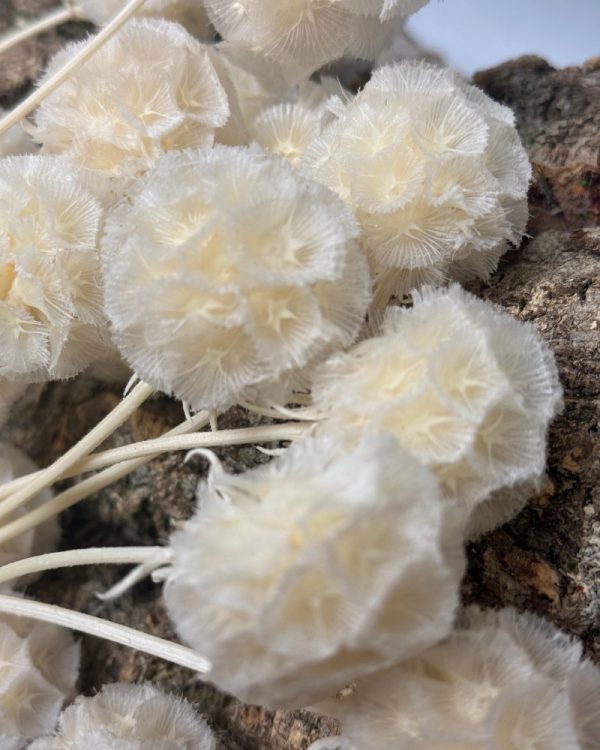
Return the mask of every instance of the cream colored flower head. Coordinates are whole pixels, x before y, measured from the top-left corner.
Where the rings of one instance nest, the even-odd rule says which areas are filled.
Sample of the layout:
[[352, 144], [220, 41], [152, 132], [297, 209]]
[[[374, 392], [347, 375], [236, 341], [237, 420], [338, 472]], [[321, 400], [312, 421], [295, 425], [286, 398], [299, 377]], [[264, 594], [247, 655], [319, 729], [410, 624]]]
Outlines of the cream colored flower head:
[[[8, 156], [32, 153], [36, 151], [36, 145], [31, 138], [20, 125], [14, 126], [5, 133], [0, 136], [0, 159]], [[0, 119], [6, 114], [4, 109], [0, 107]]]
[[483, 612], [475, 607], [466, 611], [463, 622], [447, 640], [412, 660], [375, 675], [358, 680], [353, 693], [341, 699], [324, 702], [317, 709], [341, 718], [344, 735], [358, 748], [417, 750], [594, 750], [600, 746], [600, 670], [581, 656], [582, 647], [549, 623], [532, 615], [518, 614], [512, 609]]
[[392, 437], [375, 437], [348, 450], [333, 439], [306, 439], [266, 466], [236, 477], [217, 468], [199, 489], [197, 514], [172, 539], [173, 567], [165, 589], [166, 605], [181, 637], [213, 663], [208, 679], [240, 699], [275, 707], [302, 707], [338, 690], [356, 677], [409, 657], [444, 637], [451, 629], [463, 567], [461, 536], [440, 497], [437, 483], [424, 466], [401, 450]]
[[[59, 541], [60, 531], [57, 519], [52, 518], [42, 524], [0, 545], [0, 566], [34, 555], [46, 554], [55, 550]], [[38, 468], [24, 452], [9, 443], [0, 442], [0, 486], [17, 478], [33, 472]], [[28, 504], [9, 516], [5, 522], [12, 520], [28, 511], [43, 504], [52, 498], [53, 494], [51, 490], [46, 489], [33, 498]], [[4, 591], [18, 585], [19, 581], [12, 580], [8, 583], [0, 584], [0, 590]], [[20, 579], [21, 585], [28, 580]]]
[[2, 750], [24, 750], [30, 741], [53, 729], [65, 701], [71, 697], [78, 677], [80, 649], [66, 629], [44, 623], [35, 623], [27, 619], [2, 615], [0, 619], [0, 739]]
[[[313, 399], [327, 417], [319, 429], [348, 436], [362, 432], [391, 432], [412, 453], [435, 471], [446, 495], [462, 504], [471, 514], [468, 535], [483, 533], [522, 509], [528, 496], [518, 490], [529, 481], [534, 487], [545, 467], [547, 426], [561, 406], [561, 389], [553, 356], [533, 326], [519, 322], [492, 305], [475, 298], [455, 284], [444, 290], [427, 290], [416, 296], [413, 309], [389, 308], [380, 335], [366, 340], [323, 364], [314, 375]], [[490, 499], [491, 492], [506, 490]], [[516, 497], [507, 491], [517, 488]]]
[[[203, 40], [210, 41], [214, 35], [214, 31], [207, 16], [202, 0], [146, 0], [136, 15], [162, 18], [182, 24], [190, 33]], [[84, 17], [99, 25], [104, 25], [120, 12], [125, 5], [125, 0], [79, 0], [76, 5]]]
[[373, 58], [385, 47], [390, 35], [387, 21], [404, 18], [425, 4], [427, 0], [360, 3], [356, 0], [237, 0], [205, 0], [206, 8], [214, 26], [223, 38], [234, 45], [253, 49], [281, 66], [289, 80], [299, 80], [322, 66], [347, 54]]
[[[33, 133], [45, 153], [63, 154], [76, 164], [110, 177], [119, 185], [130, 181], [153, 165], [164, 152], [191, 147], [212, 146], [215, 129], [224, 125], [229, 116], [228, 101], [205, 48], [177, 24], [155, 19], [132, 20], [86, 63], [76, 70], [60, 88], [46, 99], [37, 111]], [[85, 41], [73, 44], [57, 54], [50, 64], [46, 79], [79, 52]]]
[[344, 107], [307, 150], [303, 165], [322, 182], [336, 191], [355, 211], [361, 227], [361, 240], [369, 256], [377, 287], [376, 302], [384, 306], [392, 294], [403, 295], [423, 278], [454, 276], [463, 279], [489, 275], [510, 242], [520, 242], [528, 217], [526, 197], [532, 169], [515, 129], [513, 114], [451, 71], [421, 62], [407, 62], [377, 69], [361, 93]]
[[207, 724], [186, 701], [163, 692], [149, 683], [134, 685], [123, 683], [104, 685], [101, 691], [93, 697], [80, 696], [61, 714], [57, 729], [53, 734], [37, 739], [28, 750], [215, 750], [216, 742], [212, 732]]
[[260, 150], [224, 147], [168, 155], [134, 187], [126, 201], [109, 215], [102, 246], [107, 308], [116, 345], [139, 376], [164, 392], [171, 392], [196, 408], [219, 408], [235, 402], [247, 386], [272, 381], [353, 342], [361, 325], [370, 296], [370, 279], [366, 262], [355, 242], [356, 228], [350, 212], [330, 190], [308, 180], [281, 159]]
[[102, 206], [89, 189], [83, 174], [61, 159], [45, 156], [8, 157], [0, 162], [0, 377], [24, 381], [38, 381], [68, 378], [78, 374], [107, 348], [103, 331], [106, 325], [102, 307], [101, 277], [97, 244], [103, 218]]

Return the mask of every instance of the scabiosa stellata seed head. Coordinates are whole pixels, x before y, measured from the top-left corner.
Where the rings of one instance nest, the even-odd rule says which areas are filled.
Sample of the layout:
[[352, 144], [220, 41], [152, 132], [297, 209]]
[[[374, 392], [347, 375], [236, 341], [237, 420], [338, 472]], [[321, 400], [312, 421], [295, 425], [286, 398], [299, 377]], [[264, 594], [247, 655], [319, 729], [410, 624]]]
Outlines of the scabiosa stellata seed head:
[[582, 660], [580, 645], [542, 619], [508, 609], [495, 612], [468, 608], [462, 622], [448, 639], [414, 659], [372, 676], [357, 680], [354, 692], [339, 700], [327, 700], [318, 709], [341, 718], [344, 734], [359, 748], [417, 750], [455, 750], [459, 748], [482, 750], [512, 750], [530, 748], [549, 750], [592, 750], [600, 744], [599, 700], [600, 688], [600, 670], [587, 660]]
[[103, 207], [89, 190], [83, 174], [58, 158], [37, 156], [20, 156], [0, 161], [0, 376], [25, 381], [51, 380], [72, 377], [80, 372], [107, 348], [102, 332], [106, 324], [102, 308], [101, 278], [97, 242], [103, 218]]
[[451, 628], [463, 567], [461, 534], [447, 505], [441, 501], [435, 480], [425, 467], [400, 449], [393, 438], [378, 436], [348, 451], [333, 439], [306, 439], [266, 466], [236, 477], [217, 469], [199, 489], [197, 514], [172, 539], [173, 567], [165, 589], [166, 606], [182, 638], [212, 661], [211, 681], [240, 698], [272, 706], [299, 707], [338, 690], [355, 677], [412, 655], [443, 638]]
[[[4, 134], [0, 136], [0, 158], [15, 155], [21, 155], [35, 152], [36, 146], [32, 139], [20, 125], [15, 125]], [[6, 114], [4, 109], [0, 107], [0, 119]]]
[[355, 211], [361, 227], [361, 240], [368, 253], [377, 285], [376, 303], [385, 305], [391, 294], [405, 294], [415, 282], [415, 273], [463, 278], [487, 277], [510, 242], [520, 242], [528, 217], [526, 196], [531, 173], [529, 162], [514, 125], [513, 112], [495, 102], [450, 71], [416, 61], [377, 69], [366, 86], [337, 116], [307, 150], [304, 161], [306, 168], [340, 195]]
[[63, 628], [44, 623], [36, 623], [26, 619], [1, 615], [0, 620], [0, 702], [0, 738], [3, 750], [24, 750], [30, 741], [53, 729], [65, 700], [71, 697], [78, 676], [80, 649], [69, 632]]
[[[45, 153], [63, 154], [76, 164], [109, 176], [119, 183], [127, 182], [148, 169], [165, 151], [212, 145], [215, 129], [225, 124], [230, 113], [227, 98], [211, 63], [206, 49], [177, 24], [155, 19], [137, 19], [130, 22], [99, 51], [43, 102], [37, 112], [33, 134]], [[76, 54], [85, 42], [73, 44], [57, 54], [50, 64], [46, 77], [50, 76]]]
[[222, 37], [233, 44], [256, 49], [272, 61], [281, 65], [288, 78], [300, 80], [323, 65], [347, 54], [357, 54], [369, 58], [376, 56], [389, 40], [390, 32], [385, 22], [397, 18], [402, 19], [423, 5], [427, 0], [404, 3], [371, 3], [367, 9], [355, 0], [344, 2], [336, 0], [211, 0], [205, 0], [207, 11], [215, 27]]
[[58, 727], [54, 734], [37, 739], [31, 746], [29, 750], [79, 750], [85, 748], [97, 750], [215, 750], [216, 744], [214, 736], [206, 722], [185, 700], [165, 693], [149, 683], [137, 685], [115, 683], [104, 686], [99, 694], [92, 697], [79, 696], [60, 716]]
[[445, 290], [427, 290], [416, 296], [413, 309], [390, 308], [385, 317], [381, 334], [357, 344], [346, 353], [336, 355], [318, 369], [314, 377], [313, 395], [316, 405], [329, 415], [319, 429], [347, 435], [354, 431], [389, 431], [396, 435], [401, 444], [435, 471], [447, 496], [463, 504], [471, 514], [468, 533], [478, 535], [504, 521], [524, 506], [527, 495], [520, 491], [489, 497], [493, 492], [517, 488], [540, 479], [545, 466], [547, 427], [561, 405], [561, 389], [553, 356], [533, 326], [517, 321], [493, 306], [474, 297], [455, 284]]
[[[191, 33], [198, 38], [208, 41], [212, 39], [214, 33], [203, 4], [202, 0], [147, 0], [136, 14], [138, 15], [156, 17], [180, 23]], [[103, 25], [110, 21], [123, 7], [123, 0], [79, 0], [77, 6], [83, 16], [99, 25]]]
[[[29, 556], [33, 554], [38, 555], [55, 551], [60, 535], [60, 529], [56, 518], [52, 518], [39, 526], [24, 533], [0, 545], [0, 565], [4, 565]], [[9, 443], [0, 442], [0, 486], [26, 474], [36, 471], [37, 467], [25, 453]], [[46, 489], [41, 492], [25, 506], [12, 513], [7, 520], [13, 520], [27, 511], [39, 506], [51, 499], [53, 495], [52, 490]], [[0, 584], [0, 590], [10, 589], [19, 582], [12, 580], [8, 583]]]
[[273, 380], [351, 343], [360, 329], [370, 295], [370, 279], [365, 259], [355, 242], [356, 229], [352, 215], [333, 192], [307, 179], [281, 159], [259, 149], [220, 147], [204, 151], [191, 151], [169, 155], [135, 185], [127, 201], [110, 213], [102, 246], [107, 309], [117, 347], [140, 376], [163, 391], [171, 392], [196, 408], [218, 408], [235, 402], [247, 386]]

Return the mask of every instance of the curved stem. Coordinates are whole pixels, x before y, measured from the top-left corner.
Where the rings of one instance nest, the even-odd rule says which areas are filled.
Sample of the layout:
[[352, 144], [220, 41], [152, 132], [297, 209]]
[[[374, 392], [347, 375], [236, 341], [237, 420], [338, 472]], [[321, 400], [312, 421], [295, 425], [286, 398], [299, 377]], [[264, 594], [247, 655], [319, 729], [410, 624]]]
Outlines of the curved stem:
[[[51, 500], [0, 528], [0, 545], [43, 523], [50, 518], [125, 476], [161, 452], [176, 450], [187, 450], [200, 447], [214, 447], [275, 440], [292, 440], [307, 436], [313, 428], [312, 424], [293, 424], [273, 425], [235, 430], [225, 430], [214, 433], [210, 432], [192, 436], [180, 435], [172, 435], [154, 440], [150, 440], [116, 449], [112, 453], [119, 456], [121, 463], [104, 470], [59, 494]], [[124, 457], [139, 456], [130, 460], [124, 460]]]
[[129, 627], [57, 606], [29, 600], [9, 595], [0, 595], [0, 612], [50, 623], [116, 642], [197, 672], [206, 673], [210, 671], [211, 663], [191, 649], [142, 632]]
[[43, 32], [54, 28], [64, 23], [77, 17], [77, 14], [73, 8], [66, 8], [52, 11], [29, 24], [23, 27], [4, 35], [0, 39], [0, 55], [13, 47]]
[[22, 119], [31, 113], [40, 103], [57, 89], [71, 74], [75, 70], [93, 56], [124, 24], [143, 4], [146, 0], [129, 0], [125, 7], [94, 37], [68, 62], [54, 75], [43, 84], [20, 104], [0, 120], [0, 136]]
[[0, 510], [0, 519], [4, 517], [27, 502], [41, 491], [52, 484], [71, 467], [90, 453], [119, 427], [154, 392], [153, 387], [145, 383], [140, 383], [94, 428], [74, 446], [48, 467], [40, 472], [25, 486], [16, 492], [4, 501]]
[[[187, 445], [185, 441], [180, 445], [174, 443], [164, 443], [166, 435], [153, 441], [143, 441], [118, 448], [110, 449], [90, 455], [74, 464], [58, 477], [62, 479], [69, 478], [87, 472], [100, 470], [122, 461], [148, 453], [154, 453], [159, 446], [161, 452], [168, 450], [188, 450], [199, 446], [196, 440], [202, 442], [204, 438], [193, 438], [194, 445]], [[231, 445], [248, 442], [252, 442], [288, 439], [286, 435], [290, 435], [290, 426], [294, 431], [297, 426], [303, 436], [308, 433], [312, 424], [308, 427], [292, 423], [288, 425], [273, 425], [244, 429], [264, 430], [264, 432], [256, 432], [254, 439], [250, 433], [240, 430], [221, 430], [211, 433], [206, 439], [211, 445], [202, 447], [217, 447], [221, 445]], [[9, 497], [41, 474], [45, 470], [39, 470], [13, 480], [0, 486], [0, 519], [4, 514], [4, 504], [2, 500]], [[284, 437], [273, 430], [283, 426]], [[296, 439], [299, 435], [293, 434], [289, 439]], [[161, 448], [161, 443], [167, 447]]]
[[158, 568], [170, 560], [170, 551], [163, 547], [145, 547], [113, 547], [70, 550], [46, 554], [25, 558], [0, 567], [0, 584], [27, 575], [67, 567], [102, 564], [136, 564], [145, 563], [152, 559], [156, 559]]

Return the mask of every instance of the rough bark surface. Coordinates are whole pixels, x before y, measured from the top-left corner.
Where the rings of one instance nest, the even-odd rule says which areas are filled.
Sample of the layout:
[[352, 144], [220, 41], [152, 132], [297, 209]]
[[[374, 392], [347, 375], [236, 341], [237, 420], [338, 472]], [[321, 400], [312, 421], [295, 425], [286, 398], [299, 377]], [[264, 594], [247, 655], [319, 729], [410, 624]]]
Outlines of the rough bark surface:
[[[523, 58], [478, 75], [477, 81], [489, 94], [515, 109], [523, 139], [534, 163], [536, 178], [531, 195], [533, 236], [521, 250], [510, 253], [489, 283], [474, 285], [476, 293], [503, 306], [511, 314], [534, 323], [556, 353], [565, 390], [565, 409], [551, 429], [548, 473], [545, 488], [515, 520], [469, 547], [469, 572], [464, 585], [464, 600], [492, 606], [511, 605], [543, 614], [564, 629], [582, 638], [590, 655], [600, 659], [600, 354], [599, 350], [600, 274], [600, 164], [600, 64], [593, 61], [584, 67], [557, 71], [538, 58]], [[272, 712], [242, 704], [198, 680], [193, 674], [112, 644], [85, 637], [80, 689], [89, 694], [108, 681], [151, 679], [195, 702], [219, 734], [221, 750], [300, 750], [319, 737], [336, 732], [335, 724], [303, 712]], [[193, 512], [195, 486], [206, 467], [201, 458], [184, 465], [180, 454], [165, 456], [62, 515], [63, 548], [99, 545], [155, 544], [165, 542], [174, 527]], [[16, 410], [4, 436], [25, 449], [41, 466], [47, 464], [73, 443], [117, 403], [122, 385], [121, 381], [89, 376], [67, 383], [31, 387]], [[115, 603], [101, 603], [94, 595], [117, 581], [124, 570], [106, 566], [48, 573], [27, 591], [34, 597], [112, 619], [167, 638], [175, 636], [160, 603], [160, 588], [146, 580]], [[68, 27], [30, 43], [0, 59], [0, 100], [10, 101], [30, 84], [49, 54], [73, 29]], [[110, 446], [155, 436], [182, 419], [179, 406], [161, 397], [148, 403], [110, 440]], [[35, 14], [52, 2], [16, 0], [0, 3], [0, 27], [15, 21], [15, 14]], [[266, 459], [252, 448], [220, 450], [221, 457], [232, 471], [240, 471]], [[239, 408], [220, 418], [223, 427], [258, 422]]]

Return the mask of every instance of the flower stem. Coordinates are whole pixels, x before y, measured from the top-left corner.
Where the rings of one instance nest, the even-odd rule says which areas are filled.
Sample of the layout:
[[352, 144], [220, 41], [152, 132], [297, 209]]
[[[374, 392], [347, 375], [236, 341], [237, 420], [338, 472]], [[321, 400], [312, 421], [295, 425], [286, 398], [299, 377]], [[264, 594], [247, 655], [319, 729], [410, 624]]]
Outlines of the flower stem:
[[[0, 528], [0, 545], [39, 525], [47, 520], [125, 476], [157, 455], [166, 451], [225, 446], [277, 440], [292, 440], [306, 437], [313, 428], [313, 424], [292, 424], [271, 425], [190, 435], [174, 434], [175, 430], [169, 435], [158, 439], [145, 441], [110, 451], [114, 459], [121, 462], [104, 470], [59, 494], [51, 500]], [[205, 424], [209, 418], [205, 415]]]
[[[156, 445], [161, 441], [165, 441], [166, 435], [154, 441], [145, 441], [118, 448], [107, 450], [90, 455], [74, 464], [60, 475], [60, 479], [69, 478], [83, 473], [100, 470], [126, 460], [148, 453], [154, 453]], [[212, 444], [208, 447], [240, 444], [236, 441], [252, 442], [288, 439], [297, 439], [296, 433], [285, 438], [290, 432], [290, 426], [294, 431], [297, 426], [303, 435], [307, 432], [308, 428], [293, 423], [289, 426], [285, 425], [266, 426], [252, 429], [265, 431], [255, 433], [256, 437], [252, 439], [252, 435], [244, 430], [225, 430], [209, 433], [211, 437], [206, 438]], [[9, 497], [45, 471], [41, 470], [20, 477], [0, 486], [0, 519], [4, 516], [4, 505], [2, 500]], [[194, 438], [194, 445], [187, 445], [185, 440], [179, 447], [176, 443], [163, 443], [166, 447], [158, 452], [163, 452], [167, 450], [187, 450], [192, 448], [199, 447], [197, 441], [205, 438]], [[274, 431], [274, 427], [283, 427], [284, 437]], [[189, 424], [189, 421], [182, 424]]]
[[13, 47], [43, 32], [54, 28], [78, 16], [74, 8], [68, 7], [62, 9], [51, 11], [33, 22], [4, 35], [0, 39], [0, 55]]
[[0, 612], [16, 616], [20, 616], [65, 627], [118, 643], [201, 673], [207, 673], [211, 667], [210, 662], [191, 649], [145, 633], [132, 628], [54, 605], [24, 599], [17, 596], [0, 595]]
[[130, 0], [123, 9], [67, 63], [55, 74], [45, 82], [19, 105], [0, 120], [0, 136], [22, 119], [28, 115], [46, 98], [51, 94], [70, 76], [72, 72], [89, 59], [114, 35], [135, 12], [144, 4], [145, 0]]
[[52, 484], [81, 459], [85, 457], [115, 431], [154, 392], [153, 387], [143, 382], [135, 387], [108, 415], [74, 446], [48, 467], [39, 472], [24, 487], [5, 499], [0, 510], [0, 519], [26, 503], [41, 491]]
[[156, 560], [156, 567], [160, 567], [169, 561], [171, 556], [168, 548], [148, 546], [144, 547], [113, 547], [80, 549], [63, 551], [25, 558], [0, 567], [0, 584], [18, 578], [35, 573], [67, 567], [103, 564], [138, 564]]

